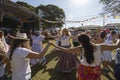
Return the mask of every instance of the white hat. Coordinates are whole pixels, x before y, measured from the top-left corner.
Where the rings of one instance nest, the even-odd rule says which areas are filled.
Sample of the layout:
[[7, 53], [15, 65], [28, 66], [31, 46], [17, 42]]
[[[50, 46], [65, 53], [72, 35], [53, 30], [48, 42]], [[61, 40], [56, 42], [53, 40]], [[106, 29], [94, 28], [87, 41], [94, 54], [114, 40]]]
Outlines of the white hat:
[[26, 34], [27, 33], [18, 33], [17, 32], [16, 37], [13, 38], [16, 39], [20, 39], [25, 40], [29, 40]]

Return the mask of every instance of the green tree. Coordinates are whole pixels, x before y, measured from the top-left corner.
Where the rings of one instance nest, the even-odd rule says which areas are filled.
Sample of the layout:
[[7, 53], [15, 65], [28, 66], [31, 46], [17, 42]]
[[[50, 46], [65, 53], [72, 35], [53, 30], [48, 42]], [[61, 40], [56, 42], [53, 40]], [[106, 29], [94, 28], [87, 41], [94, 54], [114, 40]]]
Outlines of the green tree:
[[109, 13], [113, 15], [115, 15], [120, 14], [120, 0], [99, 0], [100, 2], [100, 3], [104, 4], [104, 8], [102, 9], [104, 9], [104, 13], [110, 14]]
[[[29, 17], [31, 18], [26, 19], [27, 22], [24, 22], [23, 25], [24, 26], [23, 29], [24, 30], [27, 32], [29, 29], [35, 30], [37, 28], [38, 30], [39, 26], [39, 21], [38, 17], [34, 16]], [[16, 3], [27, 8], [32, 11], [35, 12], [36, 8], [33, 6], [27, 3], [19, 1], [16, 2]]]
[[51, 22], [48, 22], [44, 20], [53, 21], [63, 21], [65, 18], [65, 14], [62, 8], [59, 8], [59, 7], [55, 5], [49, 5], [51, 4], [47, 5], [41, 5], [37, 7], [36, 6], [36, 11], [38, 14], [38, 9], [42, 10], [42, 13], [41, 20], [43, 28], [61, 28], [63, 26], [64, 22], [55, 23]]
[[1, 26], [13, 29], [16, 28], [17, 25], [21, 25], [21, 24], [18, 18], [17, 18], [10, 14], [5, 14], [5, 15], [2, 22], [0, 22], [0, 26]]
[[35, 7], [27, 3], [19, 1], [16, 2], [16, 3], [29, 9], [32, 11], [35, 11]]
[[105, 5], [110, 3], [110, 2], [114, 0], [100, 0], [100, 3], [106, 4]]

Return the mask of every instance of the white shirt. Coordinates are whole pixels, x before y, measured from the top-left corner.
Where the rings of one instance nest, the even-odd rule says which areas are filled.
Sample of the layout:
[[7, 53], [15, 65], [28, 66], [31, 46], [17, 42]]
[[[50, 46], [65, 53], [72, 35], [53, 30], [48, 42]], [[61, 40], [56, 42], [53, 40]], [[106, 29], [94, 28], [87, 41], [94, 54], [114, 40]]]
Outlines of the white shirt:
[[31, 43], [36, 44], [40, 44], [38, 45], [42, 46], [42, 41], [44, 40], [45, 36], [41, 35], [37, 36], [33, 36], [31, 37], [33, 42]]
[[95, 58], [94, 63], [90, 64], [87, 63], [86, 58], [85, 58], [83, 53], [82, 52], [82, 57], [81, 64], [87, 66], [95, 66], [93, 67], [98, 66], [101, 64], [101, 52], [100, 45], [97, 44], [97, 49], [94, 53], [94, 60]]
[[62, 36], [61, 39], [61, 46], [70, 46], [70, 36]]
[[45, 36], [41, 35], [37, 36], [32, 36], [32, 50], [37, 52], [41, 52], [43, 50], [42, 43], [43, 39], [44, 41]]
[[29, 63], [30, 59], [25, 57], [31, 52], [31, 50], [24, 48], [19, 47], [15, 49], [13, 53], [11, 62], [12, 70], [13, 70], [12, 73], [12, 80], [29, 80], [31, 77], [31, 72], [30, 63], [29, 65], [30, 61]]

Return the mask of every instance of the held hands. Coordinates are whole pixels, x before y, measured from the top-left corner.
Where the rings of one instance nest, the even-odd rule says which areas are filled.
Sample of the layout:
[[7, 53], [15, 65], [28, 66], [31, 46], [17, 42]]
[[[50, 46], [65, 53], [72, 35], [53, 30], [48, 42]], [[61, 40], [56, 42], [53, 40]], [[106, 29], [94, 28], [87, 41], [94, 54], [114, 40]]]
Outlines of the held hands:
[[49, 45], [50, 43], [53, 47], [58, 48], [60, 47], [58, 46], [50, 41], [49, 40]]
[[50, 41], [47, 43], [53, 46], [55, 45], [51, 42], [53, 41]]
[[51, 45], [48, 41], [47, 47], [51, 46]]

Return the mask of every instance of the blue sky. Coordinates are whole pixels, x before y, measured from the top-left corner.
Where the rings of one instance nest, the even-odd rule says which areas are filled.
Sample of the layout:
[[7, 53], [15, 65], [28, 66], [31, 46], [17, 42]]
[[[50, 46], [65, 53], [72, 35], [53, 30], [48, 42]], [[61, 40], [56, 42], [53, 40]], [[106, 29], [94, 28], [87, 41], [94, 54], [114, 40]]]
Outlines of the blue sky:
[[[37, 6], [41, 4], [47, 5], [48, 4], [52, 4], [56, 5], [64, 10], [64, 11], [66, 15], [66, 20], [79, 21], [80, 21], [94, 17], [99, 16], [99, 15], [102, 11], [103, 5], [101, 4], [99, 4], [99, 0], [11, 0], [15, 2], [18, 1], [20, 1], [27, 2], [27, 3], [32, 5], [36, 7]], [[83, 24], [86, 25], [103, 25], [103, 21], [102, 17], [100, 18], [99, 18], [89, 21], [84, 22]], [[120, 19], [115, 19], [112, 17], [107, 18], [105, 20], [105, 24], [110, 23], [116, 23], [120, 22]], [[64, 26], [71, 27], [77, 27], [81, 26], [81, 23], [66, 23], [66, 25]]]

